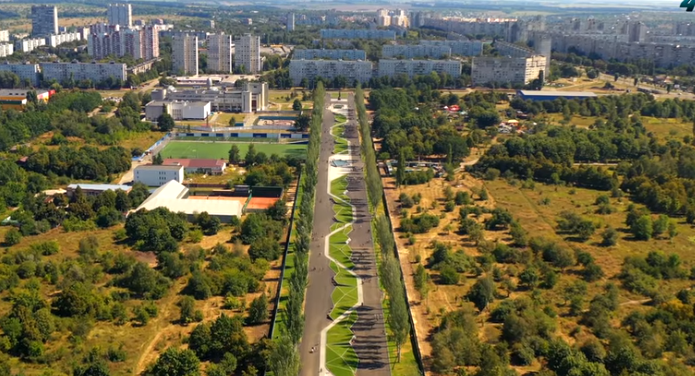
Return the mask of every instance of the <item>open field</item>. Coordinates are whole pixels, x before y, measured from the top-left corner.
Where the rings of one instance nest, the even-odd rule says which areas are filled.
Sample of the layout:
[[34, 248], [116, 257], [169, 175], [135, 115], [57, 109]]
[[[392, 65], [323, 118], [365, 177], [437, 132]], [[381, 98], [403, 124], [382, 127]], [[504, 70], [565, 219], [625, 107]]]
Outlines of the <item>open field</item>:
[[[184, 141], [172, 141], [159, 153], [165, 158], [196, 158], [227, 159], [229, 156], [229, 151], [232, 145], [236, 145], [239, 147], [241, 156], [245, 156], [251, 143], [233, 142], [206, 142]], [[305, 155], [307, 145], [301, 144], [260, 143], [259, 143], [253, 143], [257, 153], [262, 152], [269, 156], [273, 154], [278, 154], [282, 156], [294, 156], [301, 157]]]

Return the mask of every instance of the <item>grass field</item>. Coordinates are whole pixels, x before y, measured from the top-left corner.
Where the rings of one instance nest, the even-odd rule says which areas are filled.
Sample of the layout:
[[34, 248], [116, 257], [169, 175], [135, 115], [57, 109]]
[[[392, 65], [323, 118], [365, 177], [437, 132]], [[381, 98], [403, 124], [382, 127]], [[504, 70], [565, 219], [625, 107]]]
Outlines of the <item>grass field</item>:
[[336, 376], [354, 376], [358, 365], [358, 359], [356, 354], [350, 343], [353, 334], [351, 330], [352, 325], [357, 321], [357, 313], [352, 313], [350, 317], [330, 329], [327, 334], [327, 344], [326, 364], [329, 371]]
[[[198, 158], [221, 159], [227, 159], [229, 155], [229, 151], [232, 145], [236, 145], [239, 147], [241, 156], [245, 156], [251, 143], [209, 142], [172, 141], [159, 153], [165, 158]], [[256, 143], [253, 142], [256, 152], [262, 152], [269, 156], [273, 154], [277, 154], [281, 156], [294, 156], [301, 157], [305, 156], [307, 145], [303, 144]]]

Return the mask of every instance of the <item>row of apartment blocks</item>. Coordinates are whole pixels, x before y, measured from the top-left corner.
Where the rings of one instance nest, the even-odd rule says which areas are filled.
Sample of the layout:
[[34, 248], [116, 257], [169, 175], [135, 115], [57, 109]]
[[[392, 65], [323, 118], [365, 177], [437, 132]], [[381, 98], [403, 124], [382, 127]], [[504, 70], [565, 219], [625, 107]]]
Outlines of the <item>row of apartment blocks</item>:
[[87, 63], [71, 62], [69, 63], [51, 63], [29, 64], [0, 64], [0, 71], [8, 71], [14, 73], [24, 82], [28, 82], [34, 86], [38, 86], [41, 75], [46, 83], [51, 81], [64, 82], [70, 80], [79, 81], [90, 80], [93, 82], [100, 82], [110, 78], [116, 80], [125, 81], [127, 77], [126, 65], [121, 63]]
[[395, 40], [396, 36], [396, 32], [392, 30], [364, 29], [321, 29], [320, 34], [321, 38], [326, 39], [372, 39], [376, 40], [385, 39]]
[[[262, 72], [262, 62], [260, 54], [260, 36], [246, 34], [242, 36], [233, 44], [231, 35], [221, 34], [208, 34], [207, 38], [208, 46], [208, 66], [210, 70], [223, 73], [230, 73], [233, 66], [248, 74], [257, 74]], [[172, 49], [173, 70], [188, 75], [195, 75], [199, 74], [198, 57], [198, 48], [199, 38], [197, 34], [174, 33]]]
[[451, 40], [449, 41], [423, 41], [418, 45], [386, 45], [382, 47], [382, 58], [392, 58], [401, 57], [407, 59], [427, 57], [435, 58], [450, 57], [451, 55], [470, 56], [478, 56], [482, 54], [482, 42], [478, 41], [470, 41], [466, 40], [460, 41]]
[[533, 32], [544, 31], [546, 28], [545, 18], [539, 16], [529, 20], [513, 19], [445, 19], [425, 18], [422, 26], [465, 35], [482, 35], [503, 37], [506, 40], [511, 42], [528, 40], [528, 35]]
[[316, 49], [295, 49], [292, 53], [292, 59], [303, 60], [323, 59], [334, 60], [366, 60], [366, 52], [363, 50], [351, 49], [353, 50], [334, 49], [336, 50]]
[[667, 67], [692, 64], [695, 59], [695, 45], [685, 45], [673, 43], [643, 43], [626, 41], [625, 36], [613, 34], [606, 35], [598, 34], [574, 34], [539, 32], [531, 34], [531, 40], [543, 38], [551, 38], [554, 51], [565, 53], [577, 51], [587, 55], [593, 55], [605, 60], [615, 59], [621, 61], [627, 61], [646, 60], [653, 61], [656, 67]]
[[88, 50], [91, 56], [97, 59], [102, 59], [111, 55], [119, 57], [129, 55], [136, 59], [150, 60], [159, 57], [159, 29], [157, 25], [150, 25], [142, 27], [125, 28], [121, 29], [120, 25], [98, 24], [90, 26], [90, 32], [88, 38]]
[[289, 75], [294, 85], [300, 85], [303, 79], [311, 81], [319, 77], [326, 79], [333, 79], [340, 76], [345, 77], [350, 85], [355, 81], [363, 83], [375, 77], [392, 77], [402, 74], [412, 78], [417, 75], [425, 75], [433, 72], [446, 73], [455, 79], [461, 75], [462, 66], [460, 61], [452, 60], [399, 60], [381, 59], [378, 64], [378, 68], [375, 72], [373, 63], [368, 61], [320, 60], [300, 60], [292, 59], [289, 66]]
[[69, 33], [53, 34], [45, 37], [33, 38], [29, 38], [18, 40], [13, 44], [11, 43], [3, 43], [0, 40], [0, 57], [6, 57], [11, 55], [15, 52], [19, 52], [28, 53], [42, 46], [56, 47], [61, 44], [76, 41], [83, 40], [83, 34], [78, 32]]

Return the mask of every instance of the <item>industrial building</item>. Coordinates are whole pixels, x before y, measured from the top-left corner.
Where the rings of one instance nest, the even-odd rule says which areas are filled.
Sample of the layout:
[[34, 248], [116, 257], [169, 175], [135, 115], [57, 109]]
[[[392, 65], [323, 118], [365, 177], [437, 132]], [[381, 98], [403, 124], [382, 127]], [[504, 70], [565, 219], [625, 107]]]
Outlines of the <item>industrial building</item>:
[[384, 45], [382, 48], [382, 58], [399, 58], [403, 59], [422, 58], [433, 58], [437, 59], [444, 58], [448, 58], [451, 54], [451, 47], [444, 45], [424, 45]]
[[220, 34], [212, 34], [207, 36], [208, 56], [208, 71], [212, 72], [227, 73], [232, 73], [232, 36], [222, 33]]
[[206, 159], [168, 158], [163, 160], [163, 165], [181, 166], [187, 174], [197, 174], [202, 173], [210, 175], [220, 175], [225, 171], [227, 164], [225, 160], [221, 159]]
[[472, 67], [471, 80], [473, 85], [504, 84], [509, 84], [514, 85], [519, 84], [524, 85], [529, 83], [535, 79], [539, 78], [541, 71], [545, 71], [548, 59], [544, 56], [536, 55], [529, 57], [477, 57], [472, 60]]
[[136, 210], [153, 210], [162, 207], [176, 213], [180, 212], [186, 214], [191, 221], [198, 213], [206, 212], [211, 216], [219, 218], [221, 222], [229, 223], [233, 217], [241, 218], [242, 214], [243, 203], [247, 200], [208, 200], [188, 199], [189, 189], [177, 181], [172, 180], [155, 190]]
[[462, 68], [461, 62], [456, 60], [398, 60], [380, 59], [378, 67], [378, 74], [380, 78], [385, 76], [392, 77], [400, 74], [404, 74], [411, 78], [417, 75], [427, 75], [433, 72], [442, 73], [446, 73], [455, 78], [460, 77]]
[[121, 190], [127, 193], [132, 189], [132, 186], [127, 185], [105, 184], [87, 184], [79, 183], [77, 184], [72, 184], [68, 185], [66, 193], [68, 197], [72, 197], [78, 187], [79, 187], [83, 194], [87, 196], [97, 196], [104, 192], [109, 190], [114, 191]]
[[32, 30], [32, 36], [39, 37], [44, 37], [53, 34], [59, 34], [57, 6], [39, 5], [31, 6]]
[[237, 69], [243, 69], [243, 73], [250, 74], [257, 74], [262, 72], [262, 63], [260, 55], [260, 36], [256, 36], [249, 34], [244, 34], [237, 42], [235, 47], [234, 66]]
[[294, 59], [290, 61], [289, 72], [290, 78], [295, 86], [300, 85], [302, 79], [313, 80], [319, 77], [326, 79], [333, 79], [339, 76], [346, 77], [348, 85], [351, 85], [356, 81], [363, 83], [369, 81], [373, 75], [373, 66], [371, 62], [367, 61], [320, 60], [298, 60]]
[[198, 37], [194, 35], [175, 35], [173, 39], [173, 44], [172, 48], [173, 52], [172, 56], [173, 70], [176, 73], [181, 72], [185, 75], [198, 75], [199, 71], [198, 62], [199, 62], [198, 47]]
[[173, 100], [157, 101], [154, 100], [146, 104], [145, 109], [146, 115], [146, 119], [150, 121], [156, 121], [163, 113], [167, 113], [175, 120], [205, 120], [210, 116], [211, 110], [210, 102], [205, 102], [201, 101], [193, 102]]
[[181, 89], [181, 90], [171, 87], [166, 89], [156, 90], [152, 91], [152, 98], [156, 101], [172, 100], [194, 102], [209, 102], [213, 112], [237, 112], [248, 113], [267, 110], [268, 105], [268, 84], [263, 82], [245, 82], [240, 89], [233, 86], [229, 87], [223, 86], [217, 87], [213, 87], [210, 79], [207, 88]]
[[565, 92], [559, 91], [546, 91], [524, 90], [518, 90], [517, 93], [517, 98], [524, 100], [539, 101], [550, 101], [561, 98], [568, 99], [581, 99], [594, 98], [598, 96], [595, 93], [591, 92], [573, 92], [569, 91]]
[[329, 60], [366, 60], [366, 52], [363, 50], [351, 49], [353, 50], [337, 49], [333, 50], [323, 49], [295, 49], [292, 54], [292, 58], [298, 60], [328, 59]]
[[134, 182], [139, 182], [151, 187], [158, 187], [163, 185], [170, 181], [176, 181], [179, 183], [183, 183], [184, 177], [184, 167], [181, 165], [142, 165], [135, 168], [134, 173]]
[[54, 80], [58, 82], [62, 82], [70, 80], [77, 82], [85, 80], [90, 80], [93, 82], [100, 82], [110, 78], [124, 82], [127, 76], [126, 64], [113, 62], [107, 63], [82, 63], [74, 61], [69, 63], [41, 63], [40, 66], [44, 81], [49, 81]]
[[396, 36], [395, 31], [391, 30], [354, 29], [321, 29], [320, 32], [321, 38], [326, 39], [386, 39], [395, 40]]
[[[4, 110], [9, 109], [24, 110], [27, 104], [28, 89], [0, 89], [0, 107]], [[37, 90], [37, 100], [47, 104], [50, 97], [49, 91], [45, 90]]]
[[125, 28], [129, 28], [133, 26], [132, 21], [132, 4], [108, 4], [107, 11], [107, 17], [109, 25], [119, 25]]

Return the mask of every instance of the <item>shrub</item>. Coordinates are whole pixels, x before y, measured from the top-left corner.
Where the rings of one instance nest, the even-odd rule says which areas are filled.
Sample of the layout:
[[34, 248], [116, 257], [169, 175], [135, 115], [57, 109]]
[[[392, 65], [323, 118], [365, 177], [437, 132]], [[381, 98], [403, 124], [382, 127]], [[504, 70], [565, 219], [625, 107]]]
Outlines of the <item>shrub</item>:
[[406, 208], [411, 208], [414, 206], [414, 202], [412, 198], [407, 194], [405, 193], [401, 193], [399, 197], [399, 200], [401, 207]]
[[438, 227], [440, 219], [436, 216], [425, 213], [419, 216], [415, 216], [401, 221], [401, 228], [403, 232], [409, 232], [415, 234], [421, 234], [426, 233], [433, 228]]
[[603, 231], [601, 235], [602, 239], [601, 245], [608, 247], [609, 246], [613, 246], [617, 244], [618, 239], [619, 235], [617, 231], [613, 228], [612, 227], [608, 227]]
[[441, 284], [446, 285], [455, 285], [459, 283], [460, 276], [454, 267], [447, 265], [440, 268], [440, 280]]
[[500, 170], [493, 168], [488, 168], [485, 173], [484, 178], [486, 180], [493, 181], [500, 177]]
[[7, 246], [10, 246], [18, 244], [21, 241], [22, 237], [21, 233], [15, 228], [11, 228], [5, 235], [4, 241]]
[[453, 201], [447, 201], [445, 205], [445, 211], [448, 212], [453, 212], [456, 206], [455, 202]]
[[653, 232], [653, 227], [651, 218], [647, 215], [643, 215], [634, 221], [630, 227], [630, 231], [637, 240], [648, 240], [652, 238]]

